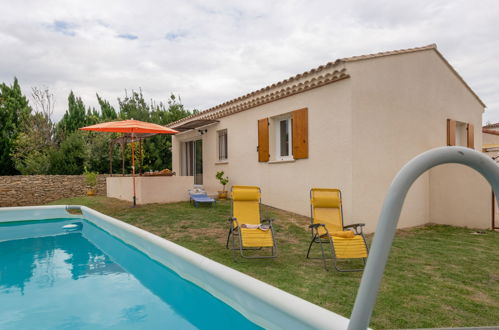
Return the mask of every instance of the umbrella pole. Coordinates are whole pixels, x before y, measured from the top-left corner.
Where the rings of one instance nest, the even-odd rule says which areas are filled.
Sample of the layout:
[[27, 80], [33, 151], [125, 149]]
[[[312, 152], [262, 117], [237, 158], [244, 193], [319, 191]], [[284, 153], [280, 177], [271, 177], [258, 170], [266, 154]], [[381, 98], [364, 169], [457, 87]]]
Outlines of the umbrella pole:
[[109, 157], [110, 161], [109, 166], [110, 176], [112, 176], [112, 170], [113, 156], [113, 152], [114, 142], [111, 138], [109, 148]]
[[121, 143], [122, 155], [122, 176], [125, 176], [125, 145], [126, 141], [125, 140], [125, 136], [123, 132], [123, 134]]
[[132, 158], [132, 172], [133, 190], [133, 207], [137, 206], [136, 205], [136, 197], [135, 178], [135, 174], [134, 155], [134, 136], [132, 132], [131, 139]]
[[143, 168], [142, 170], [143, 163], [142, 148], [142, 140], [144, 140], [139, 138], [139, 156], [140, 161], [139, 165], [140, 163], [139, 172], [139, 176], [142, 176], [142, 172]]

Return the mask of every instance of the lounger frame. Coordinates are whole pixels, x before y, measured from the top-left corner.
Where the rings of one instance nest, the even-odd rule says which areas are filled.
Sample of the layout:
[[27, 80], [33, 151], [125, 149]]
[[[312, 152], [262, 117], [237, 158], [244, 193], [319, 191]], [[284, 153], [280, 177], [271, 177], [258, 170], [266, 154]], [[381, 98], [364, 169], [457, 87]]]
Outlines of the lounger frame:
[[[189, 194], [190, 196], [190, 203], [195, 204], [193, 205], [197, 208], [199, 205], [200, 204], [207, 204], [209, 203], [212, 207], [216, 205], [216, 199], [210, 197], [206, 194]], [[199, 196], [202, 196], [200, 195], [205, 195], [202, 197], [206, 197], [212, 199], [210, 200], [203, 200], [195, 199]]]
[[[247, 247], [243, 247], [242, 238], [239, 230], [240, 226], [237, 218], [233, 217], [234, 213], [233, 206], [234, 201], [231, 201], [231, 216], [228, 221], [229, 230], [226, 243], [226, 248], [231, 250], [234, 260], [236, 255], [235, 252], [239, 249], [241, 257], [249, 259], [256, 259], [273, 258], [277, 257], [277, 245], [275, 237], [275, 233], [273, 227], [273, 222], [274, 220], [270, 218], [266, 219], [262, 219], [261, 204], [261, 197], [258, 202], [259, 206], [259, 219], [261, 224], [267, 223], [271, 232], [273, 245], [270, 247], [271, 251], [271, 255], [263, 255], [251, 256], [244, 253], [244, 251], [261, 250], [269, 247], [253, 247], [255, 248]], [[261, 196], [261, 191], [259, 187], [250, 187], [253, 188], [257, 188], [259, 191]], [[231, 189], [231, 193], [234, 187], [246, 187], [244, 186], [234, 186]], [[231, 247], [229, 247], [229, 242], [231, 242]], [[236, 236], [238, 237], [236, 245]]]
[[[338, 267], [338, 259], [335, 254], [334, 241], [329, 233], [326, 224], [314, 223], [314, 212], [312, 203], [310, 203], [310, 217], [311, 223], [309, 227], [311, 230], [311, 239], [307, 253], [306, 258], [311, 259], [322, 259], [323, 261], [325, 270], [328, 271], [327, 262], [328, 259], [332, 259], [334, 267], [338, 272], [354, 272], [363, 271], [364, 268], [346, 269]], [[344, 226], [343, 217], [343, 209], [342, 204], [340, 205], [341, 223], [343, 229], [354, 229], [355, 235], [359, 235], [362, 236], [367, 251], [369, 254], [369, 250], [363, 230], [364, 224], [360, 223]], [[310, 253], [312, 246], [315, 242], [320, 245], [321, 253], [321, 257], [310, 257]], [[331, 251], [331, 257], [326, 256], [324, 244], [328, 245]], [[330, 189], [331, 191], [335, 191], [339, 193], [340, 202], [342, 200], [341, 189]], [[327, 232], [321, 236], [319, 233], [319, 227], [321, 227]], [[312, 195], [314, 188], [310, 189], [310, 201], [312, 201]], [[367, 258], [361, 258], [365, 266]]]

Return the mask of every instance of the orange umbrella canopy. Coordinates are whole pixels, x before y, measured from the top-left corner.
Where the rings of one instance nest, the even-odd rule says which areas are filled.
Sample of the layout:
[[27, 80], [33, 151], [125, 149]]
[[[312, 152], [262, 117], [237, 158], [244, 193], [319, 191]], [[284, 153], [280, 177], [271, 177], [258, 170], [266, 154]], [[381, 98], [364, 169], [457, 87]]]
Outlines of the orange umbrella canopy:
[[127, 120], [111, 122], [107, 122], [89, 126], [80, 128], [80, 130], [97, 131], [105, 132], [109, 132], [132, 133], [132, 167], [133, 189], [133, 205], [136, 205], [135, 173], [134, 156], [134, 146], [133, 133], [152, 133], [173, 134], [178, 133], [178, 131], [159, 125], [151, 123], [135, 120]]
[[124, 120], [122, 121], [107, 122], [80, 128], [82, 130], [108, 132], [135, 133], [152, 133], [173, 134], [178, 133], [178, 131], [159, 125], [151, 123], [135, 120]]

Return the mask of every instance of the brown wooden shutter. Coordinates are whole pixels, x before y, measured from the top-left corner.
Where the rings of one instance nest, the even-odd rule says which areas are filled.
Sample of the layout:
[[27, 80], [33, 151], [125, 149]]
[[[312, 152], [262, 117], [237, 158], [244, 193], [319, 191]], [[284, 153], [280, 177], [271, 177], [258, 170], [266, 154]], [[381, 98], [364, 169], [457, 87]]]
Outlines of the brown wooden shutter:
[[294, 159], [301, 159], [308, 158], [308, 109], [304, 108], [292, 112], [292, 141], [293, 155]]
[[473, 125], [468, 123], [467, 126], [467, 147], [470, 148], [474, 149], [474, 129]]
[[447, 119], [447, 145], [450, 146], [455, 146], [456, 144], [456, 121], [451, 119]]
[[263, 118], [265, 119], [258, 120], [258, 158], [259, 162], [268, 162], [270, 157], [269, 152], [269, 122], [268, 118]]

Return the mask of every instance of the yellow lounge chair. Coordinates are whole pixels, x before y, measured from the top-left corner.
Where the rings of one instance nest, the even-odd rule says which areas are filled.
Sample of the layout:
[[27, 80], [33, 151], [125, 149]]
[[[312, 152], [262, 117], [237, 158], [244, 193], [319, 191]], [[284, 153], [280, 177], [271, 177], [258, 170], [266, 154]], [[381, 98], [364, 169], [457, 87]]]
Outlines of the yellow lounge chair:
[[[229, 231], [227, 239], [226, 248], [229, 248], [230, 237], [232, 236], [232, 251], [240, 250], [241, 256], [245, 258], [272, 258], [277, 256], [277, 250], [272, 223], [272, 219], [261, 219], [261, 205], [260, 200], [261, 192], [259, 187], [251, 186], [233, 186], [231, 190], [232, 206], [232, 215], [229, 219]], [[250, 256], [244, 253], [246, 250], [260, 250], [263, 248], [270, 248], [271, 255], [266, 255]], [[236, 243], [236, 237], [238, 237], [238, 243]]]
[[311, 221], [312, 239], [309, 246], [307, 254], [307, 258], [311, 258], [309, 255], [313, 243], [320, 243], [321, 253], [325, 269], [327, 270], [326, 258], [323, 244], [327, 244], [330, 246], [335, 268], [339, 271], [361, 271], [364, 269], [340, 269], [337, 264], [338, 259], [362, 259], [365, 264], [368, 253], [368, 249], [362, 228], [366, 224], [354, 224], [346, 226], [343, 225], [343, 215], [341, 195], [341, 191], [337, 189], [312, 188], [310, 192], [311, 210]]

